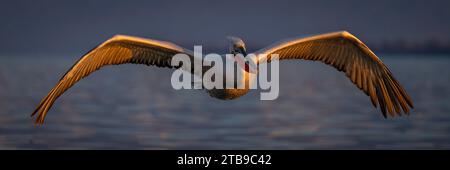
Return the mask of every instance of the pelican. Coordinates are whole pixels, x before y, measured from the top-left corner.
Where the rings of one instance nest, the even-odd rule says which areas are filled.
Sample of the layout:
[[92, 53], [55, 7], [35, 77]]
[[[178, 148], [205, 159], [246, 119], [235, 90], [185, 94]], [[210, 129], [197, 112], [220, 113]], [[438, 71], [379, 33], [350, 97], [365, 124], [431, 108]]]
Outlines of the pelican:
[[[259, 64], [271, 61], [271, 54], [279, 54], [279, 60], [298, 59], [317, 61], [322, 62], [342, 72], [361, 90], [370, 98], [371, 102], [376, 109], [379, 106], [382, 113], [385, 118], [389, 115], [390, 117], [399, 116], [403, 114], [409, 115], [409, 110], [414, 108], [412, 100], [384, 63], [361, 41], [358, 38], [346, 31], [341, 31], [297, 38], [289, 39], [275, 43], [254, 53], [257, 57], [256, 59]], [[97, 70], [107, 65], [134, 64], [144, 64], [150, 66], [173, 68], [179, 68], [171, 65], [171, 60], [174, 55], [179, 54], [186, 54], [193, 61], [202, 59], [198, 57], [194, 57], [193, 51], [181, 47], [172, 43], [168, 42], [123, 35], [116, 35], [94, 48], [79, 59], [62, 77], [59, 81], [41, 101], [31, 115], [33, 118], [37, 113], [36, 124], [43, 124], [45, 116], [54, 103], [63, 93], [82, 79]], [[246, 94], [249, 90], [248, 86], [242, 89], [215, 89], [207, 90], [210, 96], [221, 99], [235, 99]], [[230, 53], [247, 55], [245, 44], [240, 38], [233, 37], [230, 46]], [[183, 68], [195, 75], [194, 68]], [[243, 73], [248, 75], [251, 69], [246, 69]], [[211, 67], [202, 67], [202, 73]], [[248, 81], [248, 76], [243, 75], [244, 81]], [[249, 67], [248, 63], [245, 63], [245, 68]]]

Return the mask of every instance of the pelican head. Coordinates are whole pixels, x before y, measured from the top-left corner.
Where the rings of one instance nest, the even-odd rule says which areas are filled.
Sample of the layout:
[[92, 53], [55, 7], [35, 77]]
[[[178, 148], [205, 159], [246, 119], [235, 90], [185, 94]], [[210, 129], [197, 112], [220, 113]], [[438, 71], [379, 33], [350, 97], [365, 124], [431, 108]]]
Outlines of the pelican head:
[[242, 54], [244, 57], [248, 55], [247, 54], [245, 44], [241, 38], [236, 37], [232, 36], [231, 36], [226, 37], [230, 40], [230, 53], [235, 55], [238, 54]]
[[238, 63], [241, 67], [245, 69], [245, 71], [252, 73], [257, 74], [257, 67], [254, 62], [249, 62], [248, 58], [247, 57], [247, 53], [244, 41], [240, 38], [231, 36], [226, 37], [230, 40], [230, 44], [229, 51], [230, 49], [230, 54], [237, 55], [237, 54], [241, 54], [247, 59], [241, 60], [243, 59], [236, 58]]

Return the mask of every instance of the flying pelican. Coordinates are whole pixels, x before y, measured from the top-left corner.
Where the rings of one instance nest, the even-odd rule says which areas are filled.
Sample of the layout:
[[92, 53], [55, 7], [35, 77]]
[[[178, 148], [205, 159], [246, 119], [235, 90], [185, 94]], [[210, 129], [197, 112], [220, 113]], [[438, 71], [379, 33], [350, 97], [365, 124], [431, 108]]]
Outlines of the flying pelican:
[[[393, 117], [396, 115], [409, 114], [409, 109], [413, 107], [413, 102], [404, 89], [382, 61], [361, 41], [353, 35], [345, 31], [341, 31], [299, 38], [291, 39], [279, 42], [255, 52], [256, 57], [258, 63], [271, 62], [271, 54], [279, 54], [279, 60], [298, 59], [320, 61], [335, 68], [339, 71], [344, 72], [349, 79], [361, 90], [370, 97], [372, 103], [375, 108], [379, 105], [384, 117], [387, 117], [387, 113]], [[80, 58], [62, 77], [56, 85], [39, 104], [31, 115], [32, 117], [37, 113], [36, 124], [43, 124], [45, 116], [57, 98], [76, 83], [93, 72], [107, 65], [116, 65], [129, 63], [151, 65], [161, 67], [175, 68], [171, 65], [171, 60], [174, 55], [180, 53], [188, 55], [191, 61], [202, 59], [194, 56], [193, 52], [169, 42], [122, 35], [116, 35], [93, 49]], [[246, 94], [249, 90], [248, 85], [243, 89], [212, 89], [207, 91], [212, 97], [223, 99], [234, 99]], [[235, 37], [231, 38], [230, 53], [247, 55], [245, 44], [241, 39]], [[247, 75], [250, 71], [248, 63], [244, 63], [246, 68], [244, 73]], [[185, 68], [185, 71], [189, 71], [195, 75], [194, 69]], [[208, 67], [203, 67], [202, 71], [208, 70]], [[243, 76], [246, 82], [249, 76]]]

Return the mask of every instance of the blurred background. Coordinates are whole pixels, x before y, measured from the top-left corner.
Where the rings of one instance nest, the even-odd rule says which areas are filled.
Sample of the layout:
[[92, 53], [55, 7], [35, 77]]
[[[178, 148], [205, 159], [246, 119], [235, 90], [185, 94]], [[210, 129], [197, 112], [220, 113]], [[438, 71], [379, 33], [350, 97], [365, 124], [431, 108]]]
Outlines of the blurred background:
[[[354, 0], [332, 1], [319, 0], [303, 1], [226, 0], [208, 1], [204, 0], [186, 1], [164, 0], [159, 1], [129, 0], [64, 1], [56, 0], [15, 0], [1, 3], [0, 11], [0, 149], [450, 149], [450, 143], [450, 22], [450, 0]], [[237, 100], [223, 101], [211, 98], [203, 91], [189, 90], [174, 91], [170, 84], [171, 70], [144, 66], [126, 65], [105, 68], [84, 79], [59, 98], [49, 113], [44, 126], [35, 126], [29, 116], [39, 102], [78, 58], [90, 49], [116, 34], [123, 34], [170, 41], [189, 49], [201, 44], [206, 52], [226, 53], [228, 48], [226, 36], [232, 35], [244, 38], [250, 51], [256, 50], [284, 38], [337, 31], [347, 30], [361, 39], [381, 58], [412, 97], [415, 107], [410, 116], [384, 119], [378, 109], [373, 108], [368, 97], [358, 90], [343, 74], [321, 63], [301, 61], [281, 63], [280, 78], [280, 97], [274, 101], [260, 101], [257, 90]]]

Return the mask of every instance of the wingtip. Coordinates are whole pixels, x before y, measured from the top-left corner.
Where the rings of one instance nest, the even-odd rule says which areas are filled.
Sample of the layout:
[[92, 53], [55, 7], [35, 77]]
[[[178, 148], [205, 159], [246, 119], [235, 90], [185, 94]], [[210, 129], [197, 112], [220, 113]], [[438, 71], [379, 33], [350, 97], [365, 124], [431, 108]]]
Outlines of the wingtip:
[[410, 111], [408, 110], [403, 110], [403, 113], [402, 111], [398, 112], [395, 113], [397, 114], [387, 114], [389, 113], [388, 110], [383, 110], [382, 108], [381, 112], [382, 110], [382, 114], [385, 119], [388, 119], [390, 117], [395, 118], [393, 117], [400, 116], [398, 117], [406, 116], [410, 116]]
[[380, 106], [380, 108], [382, 112], [383, 116], [387, 117], [387, 111], [385, 107], [386, 106]]
[[30, 117], [32, 117], [38, 112], [42, 105], [42, 103], [37, 106], [39, 107], [36, 107], [34, 111], [31, 113]]
[[[40, 105], [31, 113], [30, 117], [33, 118], [36, 114], [37, 113], [38, 113], [41, 107], [41, 105]], [[38, 114], [38, 117], [37, 117], [35, 122], [36, 124], [40, 116], [40, 114]]]
[[44, 119], [40, 117], [37, 117], [34, 124], [37, 125], [41, 126], [42, 124], [43, 126], [44, 120]]
[[38, 125], [42, 125], [44, 122], [45, 117], [45, 113], [39, 113], [39, 109], [35, 109], [37, 110], [33, 112], [30, 116], [31, 118], [32, 116], [32, 118], [36, 116], [34, 123], [34, 124]]

